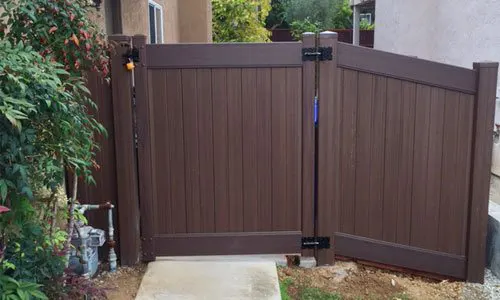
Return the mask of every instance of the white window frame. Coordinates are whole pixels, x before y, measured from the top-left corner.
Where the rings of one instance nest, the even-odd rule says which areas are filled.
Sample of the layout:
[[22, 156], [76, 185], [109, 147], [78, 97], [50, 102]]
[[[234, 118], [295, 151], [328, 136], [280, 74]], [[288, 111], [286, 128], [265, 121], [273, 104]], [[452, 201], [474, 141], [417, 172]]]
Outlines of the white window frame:
[[372, 24], [372, 13], [361, 13], [360, 16], [360, 22], [364, 19], [368, 21], [369, 24]]
[[152, 6], [155, 8], [154, 11], [154, 20], [155, 28], [157, 25], [157, 9], [159, 9], [160, 13], [160, 24], [161, 24], [160, 28], [156, 28], [156, 44], [160, 44], [164, 42], [163, 29], [164, 25], [163, 18], [163, 7], [159, 4], [156, 2], [152, 0], [148, 0], [148, 37], [150, 44], [151, 42], [151, 34], [150, 25], [151, 19], [150, 21], [151, 16], [149, 14], [149, 7]]

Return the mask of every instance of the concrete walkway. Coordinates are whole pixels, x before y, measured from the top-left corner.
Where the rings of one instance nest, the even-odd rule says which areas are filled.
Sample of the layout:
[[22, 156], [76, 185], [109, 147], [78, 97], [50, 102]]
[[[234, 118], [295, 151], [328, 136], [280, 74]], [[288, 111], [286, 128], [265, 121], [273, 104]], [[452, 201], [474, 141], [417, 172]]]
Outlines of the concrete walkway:
[[159, 260], [149, 264], [138, 293], [136, 299], [141, 300], [165, 299], [174, 300], [238, 300], [251, 300], [255, 299], [264, 300], [281, 300], [279, 285], [275, 261], [270, 260], [256, 259], [230, 259], [226, 260], [220, 259], [214, 260], [186, 258], [185, 260], [174, 259]]

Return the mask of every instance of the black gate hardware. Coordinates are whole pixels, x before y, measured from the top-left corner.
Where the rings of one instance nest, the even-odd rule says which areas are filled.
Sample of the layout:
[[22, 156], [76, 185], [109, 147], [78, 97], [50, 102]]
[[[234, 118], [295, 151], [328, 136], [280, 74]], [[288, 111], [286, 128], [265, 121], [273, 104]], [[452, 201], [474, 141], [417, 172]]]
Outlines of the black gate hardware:
[[301, 248], [304, 249], [329, 249], [331, 248], [330, 243], [330, 237], [303, 237], [302, 240]]
[[315, 61], [317, 58], [319, 61], [332, 60], [333, 58], [333, 51], [332, 47], [320, 47], [316, 48], [303, 48], [302, 51], [302, 60], [305, 61]]
[[137, 47], [131, 47], [133, 48], [129, 48], [125, 54], [123, 54], [124, 64], [128, 63], [131, 61], [135, 63], [136, 63], [140, 62], [139, 49], [135, 48]]

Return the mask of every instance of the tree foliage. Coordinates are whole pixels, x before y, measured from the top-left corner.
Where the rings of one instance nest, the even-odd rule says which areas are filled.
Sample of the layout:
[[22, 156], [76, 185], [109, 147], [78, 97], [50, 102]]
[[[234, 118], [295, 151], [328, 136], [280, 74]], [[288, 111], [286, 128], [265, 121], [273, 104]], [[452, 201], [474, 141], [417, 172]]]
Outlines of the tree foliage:
[[269, 42], [269, 33], [265, 26], [265, 21], [271, 8], [270, 0], [212, 0], [213, 26], [213, 38], [214, 42]]
[[271, 30], [277, 28], [286, 28], [290, 27], [286, 20], [286, 15], [285, 6], [283, 0], [272, 0], [271, 3], [271, 9], [266, 19], [266, 28], [271, 29]]
[[[314, 32], [335, 29], [344, 29], [352, 27], [352, 10], [348, 0], [310, 0], [306, 1], [298, 0], [281, 0], [280, 2], [284, 11], [284, 22], [290, 25], [294, 38], [299, 39], [302, 33], [307, 31]], [[278, 14], [278, 12], [272, 12], [271, 15]]]

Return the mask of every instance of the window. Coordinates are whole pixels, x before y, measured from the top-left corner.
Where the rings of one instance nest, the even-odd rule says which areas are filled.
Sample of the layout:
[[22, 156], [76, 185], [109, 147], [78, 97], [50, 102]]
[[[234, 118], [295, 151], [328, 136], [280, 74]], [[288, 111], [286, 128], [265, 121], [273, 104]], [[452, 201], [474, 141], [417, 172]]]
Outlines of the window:
[[163, 43], [163, 11], [161, 6], [155, 2], [151, 0], [149, 0], [149, 39], [151, 44]]
[[372, 24], [372, 14], [370, 13], [364, 13], [360, 14], [360, 22], [364, 20], [369, 24]]

